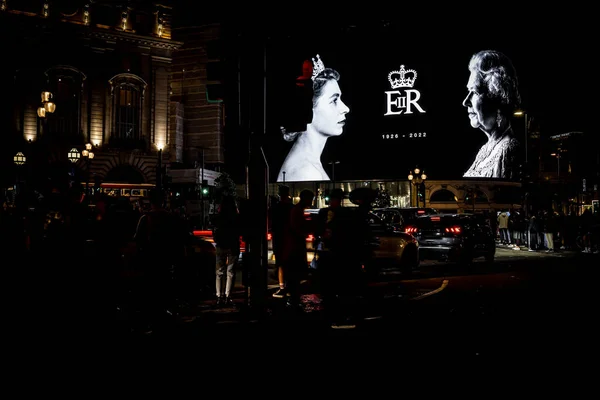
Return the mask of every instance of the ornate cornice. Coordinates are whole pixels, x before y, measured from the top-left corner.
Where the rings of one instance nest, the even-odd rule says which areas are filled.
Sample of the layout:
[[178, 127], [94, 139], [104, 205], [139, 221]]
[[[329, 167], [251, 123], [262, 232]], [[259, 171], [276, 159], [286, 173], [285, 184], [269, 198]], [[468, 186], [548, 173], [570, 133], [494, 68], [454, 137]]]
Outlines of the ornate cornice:
[[87, 37], [101, 39], [109, 41], [123, 41], [133, 43], [139, 46], [144, 46], [169, 50], [178, 50], [184, 43], [167, 39], [153, 38], [145, 36], [141, 36], [125, 32], [96, 31], [92, 31], [87, 33]]

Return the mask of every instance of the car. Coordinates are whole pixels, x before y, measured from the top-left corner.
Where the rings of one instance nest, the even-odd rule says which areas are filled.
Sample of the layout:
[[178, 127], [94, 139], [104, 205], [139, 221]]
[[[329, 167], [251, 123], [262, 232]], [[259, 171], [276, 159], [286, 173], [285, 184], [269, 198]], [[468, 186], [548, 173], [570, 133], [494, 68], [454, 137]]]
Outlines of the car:
[[385, 207], [381, 208], [376, 208], [372, 211], [387, 223], [391, 224], [396, 230], [403, 232], [405, 231], [405, 226], [414, 222], [414, 220], [420, 216], [437, 214], [438, 212], [436, 209], [428, 207], [406, 207], [402, 208], [396, 207]]
[[[415, 237], [408, 233], [399, 231], [390, 224], [386, 222], [373, 212], [368, 212], [366, 216], [369, 228], [369, 240], [365, 244], [370, 254], [363, 266], [365, 273], [370, 277], [374, 277], [382, 273], [393, 271], [400, 271], [407, 275], [419, 268], [420, 263], [418, 242]], [[315, 209], [306, 211], [311, 216], [318, 214], [319, 210]], [[358, 212], [358, 207], [348, 207], [348, 209]], [[319, 238], [315, 238], [315, 242], [318, 243]], [[352, 251], [359, 251], [359, 249], [352, 249]]]
[[[364, 266], [365, 271], [370, 275], [376, 275], [380, 273], [392, 270], [399, 270], [406, 274], [410, 274], [415, 270], [419, 268], [420, 263], [418, 243], [415, 237], [410, 234], [397, 230], [390, 224], [381, 219], [378, 215], [370, 211], [367, 215], [371, 239], [368, 244], [371, 254], [371, 256]], [[312, 234], [307, 236], [306, 240], [307, 248], [307, 264], [310, 265], [316, 253], [318, 255], [317, 246], [319, 239]], [[321, 209], [306, 209], [304, 214], [308, 221], [316, 217]], [[269, 263], [274, 265], [275, 259], [272, 250], [271, 234], [268, 235]], [[348, 207], [353, 210], [358, 210], [358, 208], [352, 207]]]
[[481, 214], [435, 214], [418, 217], [411, 225], [406, 227], [406, 232], [412, 234], [419, 243], [419, 251], [421, 260], [438, 260], [450, 262], [457, 262], [463, 264], [470, 264], [474, 258], [482, 257], [489, 263], [494, 261], [496, 249], [495, 236], [493, 230]]
[[400, 231], [373, 212], [369, 212], [367, 216], [370, 230], [372, 255], [365, 268], [372, 276], [386, 271], [397, 270], [409, 275], [420, 267], [420, 247], [418, 241], [412, 234]]

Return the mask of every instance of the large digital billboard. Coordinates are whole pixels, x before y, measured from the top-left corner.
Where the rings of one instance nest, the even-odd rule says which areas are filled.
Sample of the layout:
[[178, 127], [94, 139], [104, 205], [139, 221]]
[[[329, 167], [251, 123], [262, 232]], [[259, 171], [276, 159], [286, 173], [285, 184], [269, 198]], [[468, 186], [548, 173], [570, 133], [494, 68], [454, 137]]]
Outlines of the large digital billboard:
[[[264, 146], [272, 182], [405, 179], [416, 166], [425, 171], [430, 179], [518, 180], [527, 147], [526, 125], [534, 119], [544, 121], [544, 131], [549, 135], [569, 127], [581, 119], [581, 115], [576, 119], [566, 111], [567, 89], [558, 90], [560, 63], [589, 56], [584, 40], [574, 41], [575, 33], [563, 30], [555, 34], [565, 40], [557, 41], [555, 36], [532, 29], [528, 33], [523, 30], [513, 33], [463, 30], [441, 30], [434, 35], [417, 35], [418, 30], [405, 29], [400, 25], [384, 32], [333, 33], [308, 29], [311, 33], [271, 40], [267, 52], [267, 139]], [[569, 82], [582, 81], [580, 74], [569, 73]], [[528, 113], [528, 119], [514, 114], [520, 110]], [[569, 91], [582, 90], [578, 84], [569, 86]], [[569, 63], [571, 73], [578, 69]]]
[[[519, 171], [525, 160], [527, 119], [514, 113], [526, 107], [528, 111], [551, 104], [548, 97], [552, 73], [548, 66], [554, 53], [542, 54], [534, 49], [531, 41], [515, 41], [513, 37], [456, 34], [440, 35], [427, 40], [409, 35], [400, 29], [383, 34], [351, 35], [346, 34], [289, 38], [272, 42], [268, 51], [267, 138], [265, 148], [272, 182], [403, 179], [417, 166], [426, 172], [430, 179], [494, 179], [510, 181], [519, 179]], [[545, 112], [552, 113], [550, 106]]]

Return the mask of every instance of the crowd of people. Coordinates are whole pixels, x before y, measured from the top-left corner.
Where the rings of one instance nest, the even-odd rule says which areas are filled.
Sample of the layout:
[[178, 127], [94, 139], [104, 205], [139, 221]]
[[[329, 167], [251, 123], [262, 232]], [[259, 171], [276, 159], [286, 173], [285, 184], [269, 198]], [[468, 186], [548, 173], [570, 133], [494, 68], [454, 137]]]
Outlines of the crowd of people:
[[538, 210], [527, 215], [522, 210], [512, 209], [510, 210], [503, 210], [498, 213], [496, 218], [490, 217], [491, 221], [495, 227], [500, 244], [509, 246], [516, 250], [526, 248], [530, 251], [543, 251], [552, 252], [561, 250], [580, 251], [586, 253], [597, 253], [600, 249], [600, 219], [598, 215], [594, 215], [591, 209], [587, 209], [579, 216], [573, 211], [567, 214], [551, 210]]

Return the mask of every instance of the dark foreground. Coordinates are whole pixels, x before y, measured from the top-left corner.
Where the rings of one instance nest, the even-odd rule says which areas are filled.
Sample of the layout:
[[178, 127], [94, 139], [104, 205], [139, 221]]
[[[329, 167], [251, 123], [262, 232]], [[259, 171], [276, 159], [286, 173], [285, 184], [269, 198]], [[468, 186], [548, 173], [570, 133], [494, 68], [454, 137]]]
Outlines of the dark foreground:
[[112, 332], [120, 343], [149, 342], [163, 339], [168, 343], [201, 343], [210, 349], [212, 343], [221, 342], [253, 347], [265, 345], [267, 353], [277, 352], [276, 344], [280, 339], [290, 345], [327, 344], [329, 349], [338, 348], [357, 349], [418, 355], [458, 355], [561, 354], [593, 353], [598, 350], [597, 303], [599, 276], [598, 255], [578, 254], [516, 254], [506, 249], [498, 249], [498, 258], [492, 268], [479, 263], [471, 271], [435, 263], [425, 264], [420, 272], [409, 278], [393, 274], [383, 276], [371, 285], [357, 310], [356, 328], [352, 329], [333, 329], [324, 319], [318, 295], [311, 293], [309, 284], [303, 299], [302, 309], [293, 311], [287, 308], [284, 301], [268, 297], [265, 306], [257, 310], [247, 307], [243, 290], [237, 291], [236, 307], [215, 308], [211, 299], [182, 307], [177, 316], [167, 318], [164, 326], [149, 332], [137, 332], [123, 321], [124, 315], [117, 315], [117, 324]]

